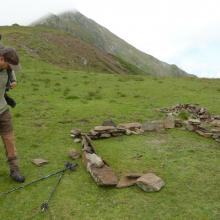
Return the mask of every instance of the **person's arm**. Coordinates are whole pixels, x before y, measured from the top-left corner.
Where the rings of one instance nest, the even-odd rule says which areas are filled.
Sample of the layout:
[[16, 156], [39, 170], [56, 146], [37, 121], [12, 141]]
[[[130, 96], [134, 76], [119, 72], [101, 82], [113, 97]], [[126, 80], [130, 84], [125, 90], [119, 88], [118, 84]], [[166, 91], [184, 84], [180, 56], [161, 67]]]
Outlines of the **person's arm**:
[[2, 35], [0, 33], [0, 49], [4, 49], [4, 47], [1, 41], [2, 41]]
[[11, 83], [14, 82], [18, 81], [16, 80], [16, 76], [14, 71], [11, 71], [10, 74], [10, 78], [9, 78]]
[[10, 70], [11, 71], [8, 71], [9, 82], [10, 84], [10, 88], [12, 88], [12, 89], [16, 87], [17, 83], [16, 80], [16, 76], [14, 71]]

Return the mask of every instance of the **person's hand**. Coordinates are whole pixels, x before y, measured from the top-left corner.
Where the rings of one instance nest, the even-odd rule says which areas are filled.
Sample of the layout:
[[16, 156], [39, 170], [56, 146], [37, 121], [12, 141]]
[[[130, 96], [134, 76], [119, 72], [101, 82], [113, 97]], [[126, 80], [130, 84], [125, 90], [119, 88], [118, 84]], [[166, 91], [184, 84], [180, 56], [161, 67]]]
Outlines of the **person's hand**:
[[17, 85], [17, 83], [16, 82], [12, 82], [11, 84], [10, 82], [10, 88], [12, 89], [16, 87]]

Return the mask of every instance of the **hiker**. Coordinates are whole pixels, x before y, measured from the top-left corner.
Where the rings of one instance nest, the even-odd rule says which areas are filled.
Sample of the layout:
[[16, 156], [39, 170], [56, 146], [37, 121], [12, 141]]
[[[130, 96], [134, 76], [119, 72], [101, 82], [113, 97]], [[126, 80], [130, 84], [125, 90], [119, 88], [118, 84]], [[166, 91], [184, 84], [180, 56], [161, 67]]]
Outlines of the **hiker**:
[[[8, 76], [7, 71], [9, 68], [14, 71], [19, 69], [19, 58], [15, 49], [11, 48], [1, 48], [0, 51], [0, 135], [4, 144], [10, 170], [10, 174], [11, 178], [17, 182], [21, 183], [25, 181], [25, 177], [20, 174], [16, 152], [15, 144], [15, 140], [12, 123], [12, 119], [10, 111], [4, 96], [8, 80]], [[11, 86], [13, 89], [16, 85], [14, 82]]]
[[3, 49], [4, 47], [1, 43], [2, 37], [1, 33], [0, 36], [0, 49]]
[[[6, 92], [10, 90], [11, 88], [16, 86], [16, 79], [15, 72], [10, 68], [8, 68], [7, 71], [8, 76], [8, 80], [6, 88], [6, 91], [4, 95], [6, 101], [8, 105], [10, 105], [13, 109], [16, 105], [16, 101], [6, 93]], [[0, 36], [0, 49], [4, 49], [4, 47], [1, 43], [2, 37], [1, 33]]]

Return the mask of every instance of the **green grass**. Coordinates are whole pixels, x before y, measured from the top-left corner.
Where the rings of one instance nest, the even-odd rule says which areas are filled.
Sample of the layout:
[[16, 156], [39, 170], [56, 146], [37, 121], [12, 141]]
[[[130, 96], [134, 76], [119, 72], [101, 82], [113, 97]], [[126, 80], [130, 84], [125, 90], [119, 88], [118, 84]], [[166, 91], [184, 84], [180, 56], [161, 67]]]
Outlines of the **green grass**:
[[[160, 219], [165, 220], [182, 219], [209, 220], [220, 219], [220, 190], [220, 146], [217, 142], [180, 129], [175, 129], [159, 133], [148, 133], [138, 136], [121, 137], [94, 142], [98, 153], [107, 161], [119, 176], [127, 172], [134, 171], [138, 172], [147, 171], [153, 171], [165, 180], [166, 184], [165, 188], [157, 193], [145, 193], [135, 186], [130, 188], [123, 189], [107, 188], [98, 187], [86, 171], [80, 160], [78, 160], [79, 166], [76, 172], [66, 174], [51, 203], [50, 213], [43, 213], [37, 214], [40, 204], [47, 199], [48, 194], [57, 179], [55, 177], [25, 189], [0, 198], [0, 219], [7, 220], [28, 219], [81, 219], [86, 220], [135, 219]], [[71, 128], [81, 128], [84, 132], [96, 125], [100, 125], [106, 119], [112, 118], [116, 123], [159, 119], [164, 117], [157, 109], [180, 103], [197, 103], [208, 108], [212, 113], [220, 114], [220, 94], [219, 90], [220, 80], [163, 78], [96, 73], [89, 73], [60, 69], [54, 66], [28, 57], [21, 53], [22, 59], [23, 71], [17, 75], [18, 81], [18, 87], [9, 93], [15, 98], [18, 104], [12, 111], [18, 151], [22, 170], [26, 177], [28, 182], [63, 167], [64, 162], [68, 160], [67, 153], [71, 148], [80, 149], [80, 145], [74, 143], [69, 135]], [[0, 192], [4, 191], [19, 185], [10, 180], [2, 143], [1, 145]], [[49, 164], [39, 168], [31, 164], [30, 160], [39, 157], [49, 159]]]

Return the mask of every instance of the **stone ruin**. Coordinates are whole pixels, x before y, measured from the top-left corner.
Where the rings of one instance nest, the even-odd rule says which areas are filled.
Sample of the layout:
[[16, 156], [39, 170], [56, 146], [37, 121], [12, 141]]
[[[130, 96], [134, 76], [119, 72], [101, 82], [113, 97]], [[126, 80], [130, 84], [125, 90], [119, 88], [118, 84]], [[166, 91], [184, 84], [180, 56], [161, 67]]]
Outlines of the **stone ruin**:
[[[178, 105], [168, 108], [161, 109], [160, 111], [166, 113], [168, 117], [173, 118], [175, 123], [175, 127], [183, 127], [187, 130], [190, 131], [195, 132], [200, 135], [207, 138], [211, 138], [218, 142], [220, 142], [220, 116], [218, 115], [213, 115], [205, 108], [198, 106], [200, 105], [194, 104], [178, 104]], [[184, 113], [187, 118], [181, 118], [181, 117]]]
[[[77, 129], [71, 130], [71, 136], [77, 140], [81, 140], [82, 148], [82, 159], [85, 166], [87, 170], [90, 174], [96, 183], [100, 186], [113, 186], [118, 188], [122, 188], [134, 185], [136, 184], [138, 187], [147, 192], [154, 192], [158, 191], [165, 185], [164, 181], [153, 173], [131, 173], [124, 176], [119, 180], [117, 176], [108, 163], [104, 160], [96, 153], [95, 148], [88, 134], [81, 133], [81, 131]], [[111, 133], [113, 132], [113, 130], [109, 128], [103, 128], [103, 131]], [[76, 152], [70, 152], [70, 157], [74, 156]], [[137, 123], [138, 128], [140, 128]], [[132, 125], [132, 129], [134, 128]]]
[[141, 124], [137, 122], [120, 124], [116, 125], [112, 120], [105, 121], [102, 125], [94, 127], [87, 133], [83, 133], [78, 129], [73, 129], [71, 132], [71, 136], [77, 144], [79, 141], [82, 145], [82, 156], [84, 164], [96, 183], [101, 186], [115, 186], [119, 188], [127, 187], [135, 184], [143, 190], [148, 192], [159, 191], [165, 184], [161, 178], [152, 173], [131, 173], [124, 176], [119, 180], [117, 176], [108, 164], [107, 162], [97, 155], [92, 140], [104, 139], [126, 135], [139, 135], [145, 132], [158, 131], [175, 128], [183, 128], [189, 131], [192, 131], [204, 137], [211, 138], [220, 143], [220, 116], [210, 114], [207, 109], [195, 104], [179, 104], [170, 108], [159, 109], [160, 111], [166, 114], [166, 117], [162, 120], [147, 121]]

